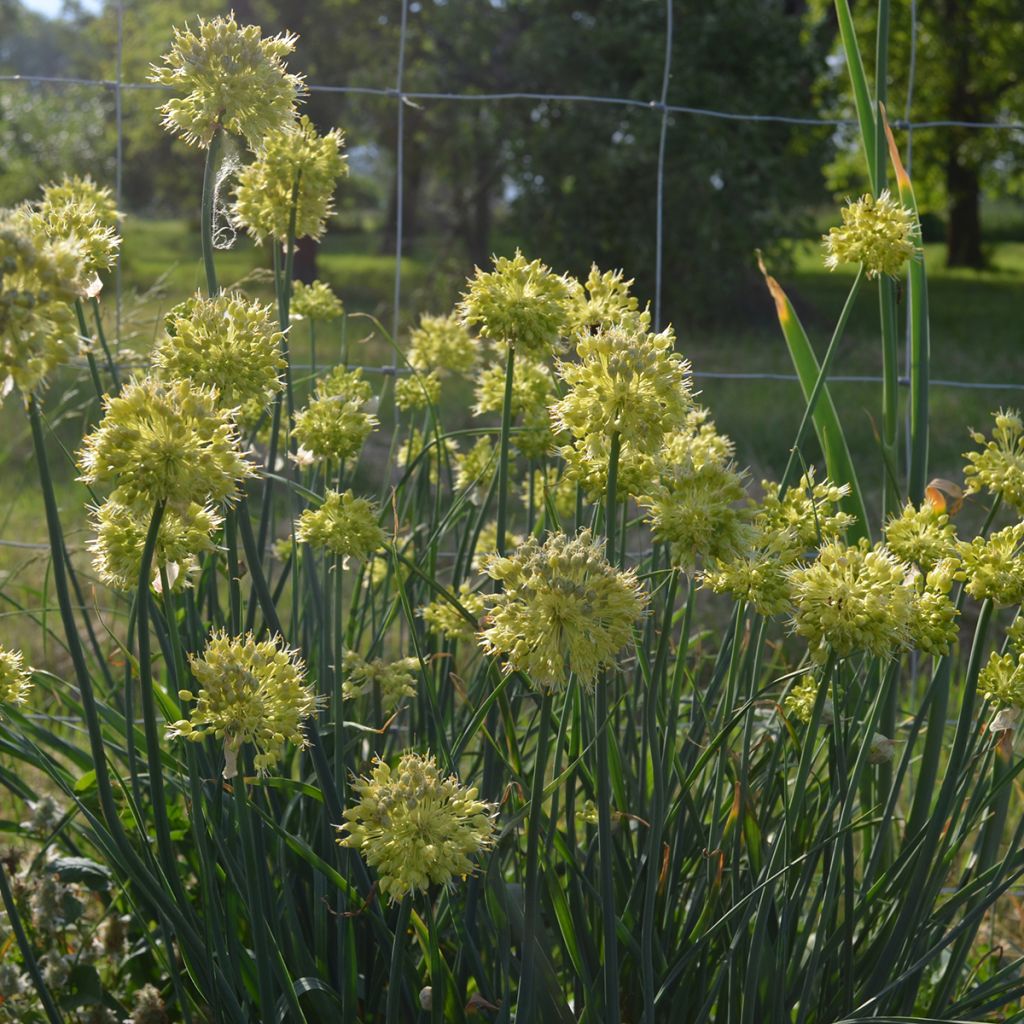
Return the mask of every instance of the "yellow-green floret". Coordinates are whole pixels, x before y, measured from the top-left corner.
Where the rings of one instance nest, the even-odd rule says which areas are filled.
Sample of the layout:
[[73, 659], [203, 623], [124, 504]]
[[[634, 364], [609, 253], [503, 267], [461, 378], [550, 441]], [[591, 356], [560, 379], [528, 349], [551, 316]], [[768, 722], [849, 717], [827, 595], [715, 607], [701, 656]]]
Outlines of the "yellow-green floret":
[[758, 517], [758, 526], [765, 531], [788, 535], [800, 555], [809, 552], [826, 542], [839, 539], [854, 521], [852, 516], [841, 511], [840, 504], [849, 493], [849, 485], [837, 485], [827, 478], [819, 483], [815, 481], [815, 472], [811, 469], [803, 475], [798, 483], [787, 490], [781, 499], [778, 495], [778, 485], [770, 481], [762, 481], [764, 493]]
[[417, 373], [410, 376], [398, 378], [395, 382], [395, 403], [398, 409], [406, 411], [422, 408], [438, 404], [441, 394], [441, 381], [438, 373], [434, 371], [426, 374]]
[[521, 671], [541, 690], [563, 690], [572, 673], [583, 687], [592, 688], [601, 670], [615, 665], [616, 656], [631, 641], [633, 627], [646, 605], [646, 594], [632, 571], [618, 571], [605, 560], [603, 544], [594, 540], [587, 529], [572, 538], [560, 533], [550, 535], [543, 544], [532, 537], [510, 556], [494, 555], [484, 561], [483, 571], [502, 584], [501, 592], [488, 596], [489, 610], [484, 630], [480, 634], [480, 643], [487, 654], [505, 655], [504, 672]]
[[471, 500], [478, 498], [475, 488], [485, 482], [493, 472], [497, 457], [497, 452], [490, 436], [485, 434], [478, 438], [472, 447], [464, 452], [460, 451], [454, 456], [455, 468], [455, 488], [460, 491], [472, 488]]
[[464, 878], [474, 870], [474, 858], [493, 844], [495, 806], [478, 799], [477, 789], [461, 785], [455, 776], [442, 777], [433, 757], [410, 753], [401, 757], [396, 769], [376, 758], [369, 776], [354, 779], [351, 786], [359, 802], [345, 811], [345, 823], [336, 827], [348, 834], [338, 840], [339, 844], [357, 850], [377, 873], [380, 892], [395, 903], [408, 894], [426, 890], [432, 885], [449, 885], [457, 878]]
[[[797, 683], [792, 686], [783, 704], [785, 711], [798, 721], [807, 724], [812, 720], [813, 710], [822, 686], [827, 684], [811, 675], [806, 675]], [[830, 697], [824, 696], [820, 721], [827, 726], [834, 722], [834, 708]]]
[[252, 407], [262, 411], [283, 386], [282, 374], [286, 364], [282, 352], [282, 336], [270, 306], [248, 300], [237, 294], [223, 293], [211, 298], [196, 295], [173, 307], [164, 318], [165, 332], [154, 354], [154, 364], [163, 379], [189, 381], [200, 388], [215, 388], [221, 408]]
[[342, 153], [343, 135], [336, 129], [319, 136], [307, 115], [297, 121], [266, 134], [256, 160], [241, 169], [238, 175], [233, 212], [234, 221], [260, 243], [269, 238], [282, 242], [287, 240], [294, 226], [294, 238], [320, 238], [333, 211], [333, 199], [337, 182], [347, 171], [347, 163]]
[[977, 600], [991, 599], [997, 605], [1016, 605], [1024, 601], [1024, 522], [1003, 528], [986, 538], [979, 536], [968, 542], [959, 542], [959, 555], [962, 563], [961, 578], [966, 579], [965, 590]]
[[966, 493], [972, 494], [987, 490], [992, 496], [998, 496], [1019, 511], [1024, 511], [1024, 422], [1016, 409], [998, 410], [994, 417], [995, 425], [990, 439], [978, 431], [971, 431], [972, 438], [982, 449], [965, 453], [968, 463], [964, 469]]
[[823, 240], [826, 251], [825, 265], [830, 271], [845, 263], [862, 265], [869, 278], [881, 274], [896, 276], [901, 272], [907, 261], [915, 255], [915, 218], [913, 213], [892, 197], [888, 190], [883, 190], [877, 198], [869, 194], [841, 208], [843, 224], [832, 228]]
[[353, 651], [346, 651], [343, 660], [345, 680], [342, 691], [344, 700], [351, 700], [372, 693], [375, 687], [379, 688], [381, 703], [384, 710], [389, 713], [399, 706], [403, 698], [415, 696], [420, 663], [416, 657], [408, 657], [390, 661], [379, 658], [368, 660]]
[[634, 279], [625, 279], [621, 270], [603, 272], [593, 263], [586, 281], [570, 280], [570, 334], [587, 333], [619, 324], [628, 316], [645, 316], [638, 312], [638, 299], [629, 293]]
[[430, 632], [451, 641], [471, 641], [476, 639], [480, 617], [484, 614], [486, 606], [485, 596], [472, 590], [468, 582], [463, 582], [455, 596], [459, 604], [469, 614], [470, 620], [450, 601], [440, 596], [420, 609], [420, 614]]
[[32, 686], [30, 673], [24, 666], [23, 653], [0, 646], [0, 705], [8, 705], [12, 706], [24, 704], [27, 700]]
[[[548, 409], [555, 393], [555, 382], [551, 371], [547, 366], [528, 357], [517, 357], [515, 361], [510, 406], [510, 411], [515, 427], [512, 434], [512, 442], [526, 457], [538, 459], [549, 453], [554, 441]], [[505, 366], [493, 364], [481, 370], [476, 379], [474, 415], [479, 416], [489, 413], [501, 414], [504, 401], [505, 383]]]
[[148, 377], [130, 381], [116, 397], [105, 400], [105, 414], [99, 426], [85, 440], [78, 459], [84, 483], [112, 486], [111, 498], [126, 505], [152, 506], [164, 501], [172, 510], [233, 500], [237, 496], [238, 482], [255, 472], [240, 451], [236, 429], [227, 413], [217, 407], [216, 392], [181, 381], [161, 381]]
[[316, 711], [317, 699], [311, 686], [306, 685], [304, 666], [296, 651], [288, 649], [279, 637], [258, 642], [251, 633], [236, 638], [223, 631], [217, 631], [211, 637], [202, 655], [190, 655], [190, 670], [199, 688], [195, 691], [184, 689], [179, 693], [182, 701], [195, 701], [188, 718], [168, 725], [169, 736], [200, 741], [210, 736], [223, 741], [225, 757], [224, 778], [232, 778], [238, 773], [237, 756], [244, 744], [251, 743], [257, 749], [253, 764], [261, 774], [277, 763], [286, 742], [304, 745], [303, 722]]
[[351, 489], [341, 493], [328, 489], [321, 507], [314, 509], [306, 509], [296, 522], [296, 539], [315, 548], [325, 548], [333, 554], [344, 559], [350, 558], [365, 559], [385, 544], [386, 537], [378, 522], [378, 510], [368, 499], [355, 497]]
[[244, 137], [250, 148], [259, 152], [267, 135], [294, 121], [295, 105], [303, 86], [302, 76], [287, 73], [285, 59], [293, 50], [297, 37], [289, 33], [263, 39], [259, 26], [237, 24], [232, 13], [225, 17], [199, 18], [195, 29], [175, 29], [172, 49], [164, 55], [162, 66], [152, 66], [149, 80], [185, 95], [172, 98], [160, 107], [165, 128], [192, 146], [208, 147], [219, 128]]
[[45, 236], [52, 241], [74, 237], [81, 243], [84, 269], [87, 274], [93, 275], [111, 268], [116, 260], [120, 239], [117, 229], [120, 218], [110, 189], [97, 186], [89, 177], [66, 176], [59, 182], [43, 186], [43, 196], [34, 209]]
[[979, 675], [978, 684], [979, 692], [988, 700], [998, 708], [1016, 710], [1024, 709], [1024, 654], [992, 652], [988, 662]]
[[289, 316], [291, 320], [308, 320], [325, 322], [340, 318], [344, 312], [344, 305], [326, 282], [316, 280], [308, 285], [301, 281], [294, 281], [289, 307]]
[[956, 527], [950, 522], [949, 515], [926, 502], [919, 508], [908, 502], [903, 508], [899, 516], [893, 518], [883, 527], [887, 546], [898, 558], [915, 565], [927, 573], [943, 559], [955, 556], [957, 549]]
[[446, 316], [421, 315], [418, 326], [410, 332], [409, 364], [415, 369], [426, 372], [440, 370], [465, 375], [475, 367], [479, 346], [457, 314], [453, 313]]
[[517, 249], [514, 257], [495, 257], [492, 262], [493, 270], [485, 272], [477, 268], [458, 307], [459, 316], [467, 326], [476, 326], [481, 336], [498, 344], [507, 344], [521, 354], [544, 360], [554, 352], [568, 330], [570, 313], [570, 290], [566, 279], [554, 273], [539, 260], [528, 261]]

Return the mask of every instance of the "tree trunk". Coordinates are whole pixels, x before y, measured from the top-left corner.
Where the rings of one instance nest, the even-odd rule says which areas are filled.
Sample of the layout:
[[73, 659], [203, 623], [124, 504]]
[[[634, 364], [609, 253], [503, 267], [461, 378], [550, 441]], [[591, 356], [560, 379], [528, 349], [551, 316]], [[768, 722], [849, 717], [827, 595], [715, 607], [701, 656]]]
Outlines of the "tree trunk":
[[982, 238], [980, 220], [980, 185], [978, 168], [971, 166], [965, 166], [959, 158], [959, 154], [954, 147], [948, 157], [946, 176], [948, 203], [947, 262], [948, 267], [965, 267], [982, 270], [986, 263], [982, 248]]
[[293, 278], [306, 284], [310, 284], [317, 278], [317, 257], [318, 243], [309, 236], [296, 240], [293, 261]]

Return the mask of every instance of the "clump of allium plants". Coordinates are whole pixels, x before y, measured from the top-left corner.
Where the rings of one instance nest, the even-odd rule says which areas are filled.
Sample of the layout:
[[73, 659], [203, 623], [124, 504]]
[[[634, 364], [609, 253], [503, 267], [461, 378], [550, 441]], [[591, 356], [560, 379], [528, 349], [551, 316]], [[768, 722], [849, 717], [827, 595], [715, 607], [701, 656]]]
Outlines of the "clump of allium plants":
[[[40, 199], [0, 213], [0, 381], [28, 418], [51, 548], [46, 613], [22, 619], [48, 636], [45, 665], [0, 648], [0, 781], [14, 807], [0, 855], [0, 1021], [87, 1024], [502, 1022], [689, 1022], [1003, 1019], [1024, 993], [1020, 961], [988, 937], [997, 904], [1024, 875], [1016, 734], [1024, 707], [1024, 420], [1003, 408], [990, 431], [965, 431], [965, 464], [929, 474], [927, 292], [917, 204], [893, 137], [865, 79], [845, 0], [837, 1], [870, 182], [825, 239], [827, 267], [853, 266], [850, 293], [820, 363], [780, 283], [765, 275], [806, 409], [780, 479], [756, 480], [697, 392], [683, 342], [655, 316], [624, 270], [592, 267], [582, 279], [517, 250], [472, 271], [452, 309], [426, 311], [388, 343], [400, 353], [397, 368], [348, 364], [346, 282], [292, 282], [295, 241], [324, 234], [346, 169], [343, 132], [299, 114], [304, 82], [286, 64], [297, 42], [221, 16], [182, 28], [152, 78], [171, 93], [160, 109], [167, 130], [207, 154], [200, 209], [204, 288], [165, 313], [144, 367], [129, 373], [101, 313], [104, 286], [117, 259], [120, 216], [108, 191], [83, 178], [44, 185]], [[879, 438], [885, 473], [879, 508], [869, 508], [829, 393], [828, 376], [851, 310], [866, 284], [879, 291], [884, 387]], [[47, 446], [46, 394], [66, 364], [85, 371], [96, 393], [74, 459], [90, 537], [66, 537]], [[232, 225], [269, 245], [275, 296], [220, 287], [213, 220], [223, 202]], [[896, 281], [906, 280], [911, 371], [907, 425], [896, 404]], [[299, 375], [291, 350], [308, 344], [312, 370]], [[221, 162], [226, 136], [245, 161]]]

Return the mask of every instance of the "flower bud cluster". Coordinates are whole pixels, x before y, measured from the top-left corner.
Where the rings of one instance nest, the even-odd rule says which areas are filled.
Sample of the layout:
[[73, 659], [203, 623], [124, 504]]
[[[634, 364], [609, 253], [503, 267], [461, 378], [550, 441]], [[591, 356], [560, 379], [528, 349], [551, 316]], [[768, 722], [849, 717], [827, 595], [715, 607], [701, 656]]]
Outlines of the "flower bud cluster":
[[463, 375], [470, 373], [475, 365], [478, 353], [478, 344], [456, 313], [445, 316], [422, 315], [418, 326], [411, 331], [408, 361], [414, 369], [425, 372], [440, 370]]
[[876, 198], [869, 194], [854, 202], [848, 203], [842, 210], [843, 226], [832, 227], [824, 239], [826, 254], [825, 265], [830, 271], [845, 263], [863, 265], [868, 278], [883, 274], [896, 277], [916, 252], [914, 238], [916, 221], [912, 211], [902, 206], [886, 189]]
[[26, 702], [32, 687], [30, 672], [24, 667], [23, 653], [0, 646], [0, 705], [20, 705]]
[[569, 331], [574, 335], [592, 332], [609, 328], [632, 316], [638, 318], [638, 325], [644, 330], [649, 329], [650, 313], [638, 311], [638, 299], [629, 293], [634, 279], [625, 279], [622, 270], [602, 272], [596, 264], [592, 264], [586, 282], [581, 282], [575, 279], [568, 279], [570, 293], [569, 308]]
[[385, 544], [386, 537], [378, 522], [379, 512], [368, 499], [355, 497], [351, 489], [342, 493], [329, 489], [320, 508], [306, 509], [301, 513], [295, 525], [297, 540], [316, 548], [323, 548], [343, 559], [365, 559]]
[[358, 454], [366, 439], [379, 422], [371, 410], [374, 406], [370, 384], [362, 378], [361, 370], [348, 370], [338, 367], [318, 383], [314, 396], [305, 408], [296, 414], [292, 435], [299, 448], [298, 455], [301, 462], [304, 457], [313, 462], [347, 459]]
[[406, 411], [438, 405], [441, 395], [441, 380], [437, 370], [426, 374], [417, 373], [407, 377], [398, 378], [395, 383], [395, 403], [398, 409]]
[[541, 690], [556, 691], [566, 688], [571, 673], [584, 688], [593, 687], [601, 670], [613, 666], [618, 653], [631, 641], [633, 626], [645, 608], [646, 594], [633, 572], [616, 570], [605, 560], [603, 544], [594, 540], [587, 529], [572, 538], [557, 532], [542, 543], [531, 537], [511, 555], [484, 558], [483, 571], [502, 584], [501, 592], [488, 596], [489, 613], [479, 641], [487, 654], [505, 656], [504, 672], [521, 671]]
[[338, 842], [359, 852], [378, 875], [380, 892], [395, 903], [411, 892], [425, 891], [432, 885], [449, 885], [457, 878], [464, 878], [473, 871], [473, 858], [493, 844], [495, 806], [478, 799], [477, 789], [461, 785], [455, 776], [442, 777], [433, 757], [410, 753], [401, 757], [396, 769], [376, 758], [369, 776], [355, 779], [350, 785], [359, 801], [345, 811], [345, 823], [336, 827], [346, 833]]
[[[420, 614], [429, 631], [450, 641], [473, 641], [477, 635], [476, 625], [469, 622], [451, 602], [440, 597], [421, 608]], [[464, 609], [477, 621], [485, 613], [486, 599], [484, 595], [474, 592], [467, 582], [463, 582], [455, 596]]]
[[960, 578], [965, 580], [965, 591], [978, 601], [990, 599], [997, 605], [1018, 605], [1024, 600], [1024, 521], [991, 534], [988, 538], [979, 536], [968, 542], [959, 542], [959, 555], [962, 562]]
[[994, 416], [995, 425], [990, 439], [980, 432], [972, 431], [971, 436], [976, 443], [982, 446], [981, 450], [965, 453], [968, 463], [964, 470], [966, 494], [974, 494], [986, 490], [993, 496], [998, 496], [1020, 512], [1024, 512], [1024, 423], [1018, 410], [1000, 409]]
[[66, 176], [58, 183], [52, 183], [42, 187], [43, 196], [35, 208], [35, 214], [45, 236], [52, 241], [74, 238], [81, 244], [84, 273], [91, 277], [114, 266], [121, 240], [117, 230], [121, 215], [116, 209], [111, 189], [98, 186], [88, 177]]
[[899, 515], [891, 519], [883, 528], [887, 546], [897, 557], [920, 568], [924, 572], [930, 572], [941, 560], [956, 556], [957, 547], [956, 528], [950, 521], [949, 515], [927, 503], [918, 508], [908, 501]]
[[377, 658], [369, 661], [354, 651], [346, 651], [343, 660], [345, 679], [342, 692], [343, 699], [350, 700], [373, 693], [375, 687], [379, 688], [381, 703], [385, 712], [389, 713], [398, 707], [403, 698], [416, 696], [416, 683], [420, 667], [419, 658], [407, 657], [392, 661]]
[[344, 312], [344, 305], [327, 283], [317, 280], [308, 285], [296, 279], [293, 283], [289, 309], [289, 320], [306, 320], [326, 322], [340, 318]]

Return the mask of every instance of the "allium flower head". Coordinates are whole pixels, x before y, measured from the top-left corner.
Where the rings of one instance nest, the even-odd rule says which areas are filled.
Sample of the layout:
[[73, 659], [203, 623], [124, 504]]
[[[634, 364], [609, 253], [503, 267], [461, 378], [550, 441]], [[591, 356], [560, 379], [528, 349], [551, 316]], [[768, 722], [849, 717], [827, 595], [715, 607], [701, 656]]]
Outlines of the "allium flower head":
[[258, 749], [253, 763], [261, 774], [277, 763], [285, 741], [305, 746], [302, 723], [316, 711], [317, 699], [311, 686], [306, 685], [304, 667], [296, 652], [287, 648], [279, 637], [258, 643], [251, 633], [241, 637], [234, 637], [223, 631], [213, 632], [202, 656], [190, 655], [190, 670], [199, 687], [198, 691], [181, 690], [181, 700], [196, 701], [188, 719], [170, 724], [168, 734], [198, 742], [210, 736], [223, 740], [225, 756], [224, 778], [233, 778], [237, 773], [237, 755], [244, 743], [251, 743]]
[[466, 325], [477, 326], [481, 336], [500, 345], [507, 344], [519, 353], [540, 360], [547, 358], [555, 351], [568, 330], [570, 314], [570, 288], [564, 277], [556, 275], [539, 260], [528, 261], [518, 249], [513, 258], [493, 257], [493, 271], [486, 272], [477, 268], [458, 307], [459, 316]]
[[427, 407], [438, 403], [441, 395], [441, 382], [439, 374], [435, 371], [427, 374], [418, 373], [405, 377], [398, 378], [395, 382], [395, 403], [398, 409], [405, 411]]
[[327, 549], [338, 557], [365, 559], [385, 544], [386, 537], [378, 522], [378, 511], [369, 500], [355, 497], [350, 489], [342, 493], [329, 489], [320, 508], [303, 510], [296, 524], [296, 537], [299, 542]]
[[298, 280], [293, 283], [293, 288], [289, 306], [289, 316], [291, 320], [307, 320], [324, 322], [340, 318], [345, 310], [343, 304], [327, 283], [317, 280], [308, 285]]
[[6, 394], [11, 385], [17, 386], [26, 396], [34, 391], [56, 367], [68, 361], [81, 348], [77, 327], [71, 304], [85, 293], [84, 247], [76, 237], [54, 240], [47, 239], [38, 217], [23, 207], [17, 210], [0, 210], [0, 397]]
[[1013, 709], [1017, 710], [1024, 709], [1024, 654], [1017, 654], [993, 652], [986, 666], [980, 673], [978, 683], [979, 692], [998, 708]]
[[[554, 441], [549, 414], [549, 406], [555, 395], [555, 382], [551, 371], [547, 366], [528, 357], [517, 357], [515, 361], [510, 412], [517, 427], [511, 439], [517, 448], [529, 458], [540, 458], [547, 454]], [[489, 413], [501, 414], [504, 401], [505, 381], [505, 366], [494, 364], [481, 370], [476, 379], [474, 415], [479, 416]]]
[[674, 335], [671, 329], [655, 334], [613, 325], [594, 334], [580, 337], [577, 343], [578, 361], [559, 361], [556, 368], [567, 388], [565, 396], [551, 405], [552, 420], [557, 429], [568, 431], [577, 446], [586, 445], [591, 438], [609, 438], [615, 433], [639, 452], [655, 454], [661, 446], [665, 433], [682, 427], [692, 406], [690, 368], [688, 362], [673, 351]]
[[65, 176], [60, 183], [52, 183], [42, 187], [43, 198], [36, 206], [36, 213], [46, 237], [53, 241], [75, 237], [81, 244], [85, 272], [90, 276], [111, 268], [115, 262], [120, 241], [117, 229], [121, 214], [117, 212], [111, 189], [97, 186], [89, 177]]
[[991, 599], [995, 604], [1012, 606], [1024, 602], [1024, 521], [991, 534], [988, 538], [976, 537], [971, 541], [959, 543], [959, 553], [962, 564], [960, 578], [965, 579], [965, 590], [977, 600]]
[[758, 530], [749, 551], [726, 560], [710, 561], [701, 575], [701, 585], [717, 593], [727, 593], [737, 599], [748, 603], [760, 614], [768, 618], [789, 611], [792, 603], [789, 571], [799, 563], [790, 537], [770, 533], [766, 534]]
[[248, 301], [238, 294], [222, 293], [209, 299], [198, 294], [173, 307], [164, 318], [166, 334], [157, 346], [153, 361], [162, 379], [188, 381], [197, 386], [216, 390], [219, 406], [227, 410], [250, 405], [262, 410], [283, 386], [282, 373], [286, 365], [281, 349], [283, 337], [268, 305]]
[[[103, 584], [116, 590], [131, 591], [138, 585], [143, 551], [150, 524], [150, 511], [109, 500], [92, 511], [96, 535], [88, 546], [93, 555], [93, 566]], [[222, 524], [222, 517], [214, 508], [194, 503], [183, 509], [168, 508], [161, 519], [152, 561], [153, 585], [159, 589], [161, 585], [160, 569], [166, 569], [169, 583], [173, 586], [187, 586], [198, 567], [197, 556], [215, 549], [213, 536]]]
[[497, 450], [490, 436], [485, 434], [479, 437], [471, 448], [464, 452], [460, 451], [455, 455], [455, 487], [459, 492], [472, 488], [471, 500], [477, 501], [476, 488], [487, 480], [493, 472], [496, 464]]
[[946, 655], [958, 638], [959, 632], [957, 622], [959, 611], [949, 596], [949, 588], [941, 574], [929, 573], [927, 577], [917, 576], [910, 617], [908, 624], [911, 645], [920, 652], [936, 656]]
[[396, 903], [408, 893], [427, 890], [430, 885], [450, 885], [455, 878], [464, 878], [473, 871], [473, 858], [493, 844], [495, 807], [478, 799], [476, 789], [462, 786], [455, 776], [442, 777], [433, 758], [410, 753], [402, 756], [396, 769], [376, 758], [369, 776], [355, 779], [351, 785], [359, 801], [345, 811], [346, 822], [336, 827], [348, 833], [337, 842], [360, 852], [378, 876], [380, 891]]
[[[473, 641], [477, 634], [477, 622], [472, 623], [449, 601], [440, 597], [421, 608], [420, 614], [430, 632], [452, 641]], [[462, 582], [456, 596], [459, 604], [477, 621], [483, 615], [486, 607], [486, 600], [484, 595], [474, 592], [468, 582]]]
[[795, 632], [807, 640], [813, 657], [822, 661], [830, 648], [840, 657], [846, 657], [855, 651], [864, 650], [878, 657], [888, 657], [898, 648], [909, 643], [914, 593], [908, 582], [908, 567], [883, 548], [871, 546], [865, 541], [856, 547], [837, 542], [829, 542], [822, 548], [816, 561], [809, 565], [792, 569], [790, 575], [794, 603], [793, 624]]
[[[823, 683], [811, 675], [806, 675], [791, 688], [783, 704], [785, 711], [795, 719], [805, 724], [809, 724], [812, 718], [814, 706]], [[834, 708], [831, 699], [826, 696], [823, 703], [821, 718], [822, 724], [831, 725], [834, 721]]]
[[25, 669], [22, 652], [14, 651], [0, 646], [0, 705], [19, 705], [25, 703], [31, 689], [31, 674]]
[[293, 51], [297, 37], [290, 33], [262, 39], [259, 26], [239, 26], [233, 16], [198, 19], [196, 29], [175, 29], [172, 48], [163, 58], [163, 66], [152, 66], [149, 80], [186, 95], [173, 98], [160, 107], [165, 128], [192, 146], [208, 147], [219, 126], [231, 134], [243, 136], [250, 148], [258, 153], [267, 135], [291, 123], [295, 116], [295, 104], [304, 87], [301, 76], [287, 73], [284, 58]]
[[[480, 572], [485, 562], [490, 558], [496, 555], [498, 546], [497, 536], [498, 532], [498, 525], [496, 520], [492, 520], [482, 526], [476, 541], [471, 567], [476, 572]], [[505, 538], [505, 544], [506, 550], [512, 550], [521, 546], [525, 539], [515, 531], [507, 530]]]
[[986, 490], [993, 496], [997, 495], [1019, 511], [1024, 512], [1024, 423], [1018, 410], [1001, 409], [994, 415], [995, 425], [990, 439], [978, 431], [971, 431], [972, 440], [982, 446], [981, 450], [965, 453], [968, 463], [964, 470], [966, 494], [974, 494]]
[[419, 658], [407, 657], [392, 661], [377, 658], [368, 661], [354, 651], [346, 651], [343, 660], [345, 679], [342, 691], [343, 699], [350, 700], [372, 693], [375, 686], [379, 688], [382, 706], [389, 713], [399, 706], [403, 698], [415, 696], [417, 679], [420, 668]]
[[896, 277], [915, 254], [914, 234], [915, 222], [914, 214], [893, 198], [887, 189], [876, 198], [868, 194], [842, 208], [843, 226], [832, 227], [823, 240], [826, 251], [825, 265], [830, 271], [845, 263], [862, 264], [868, 277], [884, 274]]
[[899, 515], [893, 518], [885, 525], [884, 530], [887, 546], [900, 559], [915, 565], [927, 573], [942, 559], [955, 555], [957, 542], [955, 526], [951, 523], [948, 514], [940, 511], [927, 502], [919, 508], [908, 502]]
[[347, 172], [347, 163], [341, 152], [343, 141], [342, 133], [336, 129], [320, 137], [307, 116], [302, 116], [298, 121], [270, 132], [264, 138], [258, 155], [254, 161], [242, 168], [238, 174], [233, 211], [233, 220], [259, 242], [269, 238], [282, 242], [287, 241], [292, 217], [293, 195], [297, 204], [295, 212], [295, 238], [320, 238], [333, 211], [333, 198], [338, 180]]
[[419, 325], [410, 332], [411, 343], [407, 358], [413, 368], [422, 371], [443, 370], [459, 374], [467, 374], [474, 368], [478, 353], [478, 344], [457, 315], [435, 316], [423, 314], [420, 319]]
[[105, 399], [105, 415], [97, 428], [84, 441], [78, 460], [84, 483], [113, 486], [111, 497], [122, 504], [149, 507], [162, 500], [174, 511], [234, 500], [239, 481], [255, 472], [241, 453], [237, 433], [227, 413], [217, 408], [216, 392], [181, 381], [163, 382], [147, 377], [130, 381], [116, 397]]
[[764, 495], [757, 518], [757, 525], [764, 533], [774, 533], [790, 537], [797, 553], [803, 556], [823, 543], [840, 539], [847, 529], [854, 521], [854, 517], [840, 510], [840, 503], [849, 493], [849, 484], [837, 485], [826, 479], [818, 483], [812, 468], [805, 473], [797, 484], [789, 488], [782, 499], [778, 499], [778, 485], [770, 481], [762, 481]]
[[[569, 280], [570, 294], [570, 329], [573, 334], [589, 333], [595, 330], [608, 328], [621, 323], [628, 315], [646, 316], [649, 323], [649, 314], [638, 314], [638, 299], [629, 293], [634, 280], [626, 280], [621, 270], [603, 272], [593, 263], [585, 284], [573, 279]], [[645, 331], [649, 324], [643, 324]]]
[[379, 422], [371, 410], [376, 406], [369, 383], [362, 378], [362, 371], [358, 369], [350, 371], [338, 366], [318, 383], [314, 396], [305, 408], [296, 414], [292, 435], [300, 450], [314, 462], [351, 458], [358, 454], [366, 439]]
[[614, 665], [616, 656], [630, 642], [634, 624], [645, 608], [646, 596], [633, 571], [618, 571], [605, 560], [603, 545], [594, 540], [587, 529], [574, 538], [559, 533], [550, 535], [543, 545], [532, 537], [510, 556], [492, 556], [484, 562], [483, 571], [503, 584], [501, 592], [487, 597], [490, 608], [480, 642], [487, 655], [505, 654], [504, 672], [521, 671], [541, 690], [563, 690], [572, 672], [583, 687], [592, 688], [601, 669]]

